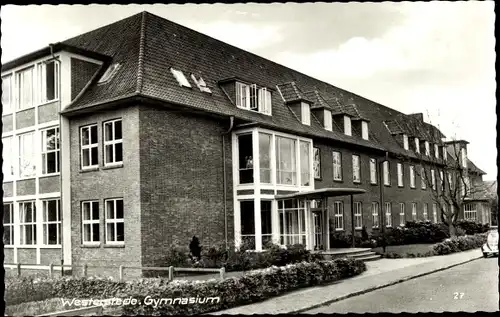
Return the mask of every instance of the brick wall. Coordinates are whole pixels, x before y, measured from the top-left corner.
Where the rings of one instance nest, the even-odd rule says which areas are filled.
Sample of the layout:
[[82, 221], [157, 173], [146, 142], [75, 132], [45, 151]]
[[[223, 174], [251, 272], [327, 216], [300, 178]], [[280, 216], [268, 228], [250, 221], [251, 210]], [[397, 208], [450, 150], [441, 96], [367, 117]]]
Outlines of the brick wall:
[[71, 98], [72, 100], [76, 97], [89, 81], [97, 70], [99, 69], [100, 65], [75, 58], [71, 58]]

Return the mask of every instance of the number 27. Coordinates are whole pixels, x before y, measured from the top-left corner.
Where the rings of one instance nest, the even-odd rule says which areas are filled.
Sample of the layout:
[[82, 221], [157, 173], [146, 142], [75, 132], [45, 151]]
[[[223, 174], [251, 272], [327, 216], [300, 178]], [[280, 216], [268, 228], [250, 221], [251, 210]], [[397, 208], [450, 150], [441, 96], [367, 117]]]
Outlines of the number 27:
[[462, 299], [464, 295], [464, 293], [454, 292], [454, 299]]

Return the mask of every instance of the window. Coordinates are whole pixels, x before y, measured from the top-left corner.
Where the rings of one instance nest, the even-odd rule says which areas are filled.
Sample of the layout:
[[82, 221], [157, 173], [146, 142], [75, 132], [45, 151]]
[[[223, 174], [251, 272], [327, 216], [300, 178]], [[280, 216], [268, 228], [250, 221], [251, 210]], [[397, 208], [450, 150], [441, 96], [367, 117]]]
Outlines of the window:
[[14, 243], [14, 215], [13, 204], [11, 203], [6, 203], [4, 204], [3, 205], [3, 222], [4, 234], [3, 239], [4, 245], [13, 245]]
[[59, 99], [59, 62], [53, 60], [51, 61], [38, 64], [38, 80], [40, 92], [40, 102], [44, 103]]
[[383, 164], [383, 169], [384, 185], [390, 186], [390, 169], [389, 163], [388, 161], [384, 161]]
[[398, 182], [398, 186], [401, 187], [403, 187], [404, 186], [403, 181], [403, 167], [401, 163], [397, 163]]
[[297, 185], [296, 160], [296, 140], [283, 137], [276, 136], [276, 148], [277, 158], [276, 162], [277, 168], [277, 183], [287, 185]]
[[282, 200], [278, 201], [278, 210], [280, 225], [280, 244], [283, 245], [306, 244], [306, 238], [305, 211], [306, 209], [304, 200], [291, 199], [289, 200]]
[[93, 243], [99, 243], [100, 241], [99, 205], [97, 201], [90, 201], [86, 202], [82, 202], [82, 244]]
[[378, 228], [379, 226], [379, 203], [377, 202], [372, 202], [371, 206], [372, 216], [372, 228]]
[[447, 159], [447, 150], [446, 146], [443, 146], [442, 151], [443, 149], [443, 160], [446, 161]]
[[441, 184], [441, 190], [444, 191], [445, 189], [445, 182], [444, 173], [443, 171], [439, 171], [439, 175]]
[[352, 155], [352, 159], [353, 177], [353, 182], [355, 183], [359, 183], [361, 182], [360, 171], [360, 156], [358, 155]]
[[311, 163], [310, 158], [311, 158], [310, 153], [310, 143], [308, 142], [300, 141], [300, 162], [301, 182], [301, 186], [310, 186], [311, 169], [310, 164]]
[[417, 203], [412, 203], [412, 219], [413, 221], [417, 221], [418, 217], [417, 219]]
[[433, 190], [436, 190], [436, 186], [435, 171], [434, 169], [431, 169], [431, 185]]
[[254, 182], [253, 177], [253, 147], [252, 134], [244, 134], [238, 136], [239, 165], [239, 184], [246, 184]]
[[200, 91], [204, 92], [211, 93], [211, 91], [207, 86], [205, 82], [201, 76], [197, 79], [195, 75], [196, 74], [191, 74], [191, 77], [192, 79], [200, 90]]
[[258, 88], [256, 84], [250, 85], [244, 84], [236, 81], [236, 106], [243, 109], [257, 111], [271, 116], [271, 92], [266, 88]]
[[362, 207], [361, 202], [355, 202], [354, 205], [354, 213], [355, 229], [362, 229]]
[[242, 243], [251, 249], [255, 249], [255, 220], [254, 200], [249, 200], [247, 201], [240, 201], [240, 213], [241, 217], [240, 224], [240, 230]]
[[250, 103], [249, 108], [251, 110], [258, 110], [258, 89], [256, 85], [254, 84], [253, 84], [249, 86], [250, 96], [250, 100], [249, 98]]
[[421, 167], [421, 189], [425, 190], [426, 188], [426, 172], [424, 167]]
[[90, 126], [82, 127], [80, 131], [81, 143], [81, 163], [83, 169], [87, 168], [96, 167], [98, 166], [98, 146], [97, 129], [97, 125], [92, 125]]
[[237, 82], [236, 85], [236, 103], [237, 107], [249, 110], [250, 108], [250, 88], [248, 85]]
[[428, 141], [426, 141], [424, 142], [425, 150], [425, 154], [426, 156], [430, 156], [430, 146]]
[[169, 69], [179, 84], [181, 86], [191, 88], [191, 85], [185, 76], [182, 71], [176, 70], [172, 68]]
[[320, 153], [321, 153], [319, 148], [314, 147], [313, 150], [313, 164], [314, 178], [317, 179], [321, 179], [321, 157]]
[[435, 157], [439, 159], [439, 148], [438, 144], [434, 144], [434, 151]]
[[411, 188], [415, 188], [416, 184], [415, 186], [416, 181], [415, 174], [415, 166], [411, 165], [410, 166], [410, 186]]
[[309, 125], [310, 125], [310, 105], [306, 103], [302, 102], [301, 105], [301, 120], [302, 124]]
[[43, 245], [61, 245], [61, 225], [60, 206], [60, 202], [58, 198], [53, 200], [46, 200], [42, 201], [43, 207]]
[[13, 104], [12, 87], [13, 89], [12, 75], [10, 75], [2, 77], [2, 101], [1, 99], [2, 107], [2, 114], [4, 114], [11, 113], [13, 109]]
[[392, 207], [390, 202], [386, 202], [385, 205], [386, 224], [386, 227], [392, 227]]
[[326, 130], [332, 131], [333, 127], [332, 118], [332, 114], [330, 110], [326, 110], [325, 108], [324, 113], [324, 126]]
[[[107, 69], [100, 79], [99, 78], [98, 84], [101, 84], [106, 82], [110, 80], [116, 73], [120, 67], [121, 66], [119, 63], [115, 63], [107, 68]], [[180, 72], [182, 76], [185, 76], [181, 73], [183, 72]], [[172, 68], [171, 71], [173, 72]]]
[[332, 152], [333, 158], [333, 179], [338, 181], [342, 180], [342, 174], [341, 157], [341, 153], [336, 151], [334, 151]]
[[370, 183], [373, 184], [377, 184], [377, 174], [376, 161], [374, 158], [370, 158]]
[[405, 224], [405, 205], [404, 203], [400, 203], [400, 226], [404, 226]]
[[60, 154], [59, 129], [58, 127], [52, 128], [41, 131], [42, 135], [42, 174], [49, 174], [58, 173], [60, 170]]
[[476, 221], [477, 217], [477, 213], [475, 204], [473, 203], [466, 203], [468, 204], [464, 204], [464, 216], [465, 220]]
[[404, 134], [403, 135], [403, 146], [405, 150], [409, 150], [409, 148], [408, 135]]
[[13, 147], [13, 137], [6, 137], [2, 139], [3, 146], [2, 150], [2, 154], [3, 162], [2, 168], [4, 177], [4, 181], [9, 181], [13, 179], [14, 175], [14, 164], [13, 159], [16, 155], [13, 152], [14, 148]]
[[261, 236], [262, 246], [264, 249], [267, 244], [272, 242], [272, 222], [271, 205], [271, 201], [261, 200]]
[[26, 177], [34, 177], [36, 172], [35, 144], [35, 136], [34, 132], [31, 132], [19, 135], [19, 175], [21, 178]]
[[120, 118], [116, 120], [110, 121], [104, 123], [104, 137], [105, 165], [119, 164], [123, 162], [123, 150], [122, 127], [122, 122]]
[[368, 123], [368, 122], [362, 120], [361, 122], [362, 138], [366, 140], [370, 139], [369, 138]]
[[271, 135], [262, 133], [259, 133], [259, 153], [260, 183], [264, 183], [267, 184], [271, 183], [271, 167], [270, 162], [271, 152]]
[[453, 189], [452, 188], [453, 185], [452, 180], [452, 176], [451, 172], [448, 172], [447, 174], [448, 180], [448, 184], [450, 191], [451, 193]]
[[266, 88], [260, 88], [258, 94], [258, 102], [259, 106], [258, 108], [259, 112], [264, 114], [271, 115], [272, 111], [271, 92]]
[[23, 110], [21, 109], [26, 109], [34, 106], [34, 79], [33, 72], [34, 68], [33, 67], [17, 73], [17, 92], [19, 104], [18, 105], [18, 109]]
[[420, 153], [420, 143], [418, 138], [413, 139], [415, 140], [415, 151], [416, 153]]
[[335, 226], [335, 230], [338, 231], [344, 230], [344, 226], [343, 203], [340, 201], [335, 201], [334, 204]]
[[19, 204], [20, 216], [20, 239], [21, 237], [20, 245], [34, 245], [37, 243], [36, 240], [37, 235], [36, 232], [36, 210], [35, 201], [28, 201], [26, 202], [22, 202]]
[[428, 207], [427, 203], [424, 203], [423, 206], [423, 215], [424, 221], [428, 221], [429, 220], [428, 217]]
[[461, 163], [463, 168], [467, 168], [467, 155], [466, 150], [467, 149], [463, 148], [460, 150], [461, 158]]
[[351, 118], [347, 116], [344, 116], [344, 133], [347, 135], [352, 136], [352, 129], [351, 122]]
[[433, 213], [433, 217], [434, 223], [437, 223], [438, 222], [437, 217], [437, 207], [436, 203], [433, 203], [432, 205]]
[[105, 201], [105, 205], [106, 209], [105, 211], [106, 219], [105, 217], [106, 233], [106, 243], [124, 243], [124, 210], [123, 199], [111, 199]]

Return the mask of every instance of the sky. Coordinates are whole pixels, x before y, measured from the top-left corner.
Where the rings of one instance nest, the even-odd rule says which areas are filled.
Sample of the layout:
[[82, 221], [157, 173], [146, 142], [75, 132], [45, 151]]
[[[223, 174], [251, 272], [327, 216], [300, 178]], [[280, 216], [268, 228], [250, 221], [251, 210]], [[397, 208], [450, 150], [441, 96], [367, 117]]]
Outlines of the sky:
[[495, 180], [497, 175], [496, 158], [496, 103], [494, 13], [494, 1], [440, 2], [412, 2], [355, 3], [261, 4], [81, 5], [55, 5], [2, 6], [0, 12], [2, 37], [1, 42], [3, 63], [48, 45], [111, 23], [142, 11], [147, 11], [342, 88], [404, 113], [424, 112], [424, 120], [439, 127], [448, 138], [464, 139], [470, 142], [468, 149], [469, 158], [487, 173], [484, 180]]

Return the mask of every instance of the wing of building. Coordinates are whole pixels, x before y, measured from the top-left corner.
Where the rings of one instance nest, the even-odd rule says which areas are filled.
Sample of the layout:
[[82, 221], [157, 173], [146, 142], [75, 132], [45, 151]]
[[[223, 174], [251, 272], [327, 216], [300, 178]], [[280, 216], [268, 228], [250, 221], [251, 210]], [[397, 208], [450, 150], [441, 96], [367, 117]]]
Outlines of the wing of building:
[[[474, 184], [481, 182], [483, 172], [466, 158], [467, 141], [446, 141], [439, 129], [423, 121], [423, 114], [405, 114], [197, 32], [147, 12], [138, 14], [62, 42], [56, 43], [2, 65], [4, 213], [6, 263], [46, 264], [63, 260], [66, 264], [125, 265], [146, 266], [155, 263], [169, 245], [187, 246], [194, 235], [206, 246], [247, 242], [258, 251], [269, 241], [286, 245], [303, 242], [309, 249], [328, 249], [330, 237], [336, 233], [359, 231], [364, 227], [369, 231], [402, 225], [409, 220], [441, 221], [433, 190], [421, 177], [428, 173], [438, 180], [459, 161], [474, 177]], [[489, 222], [489, 218], [476, 216], [478, 222]], [[349, 197], [356, 194], [352, 205]]]

